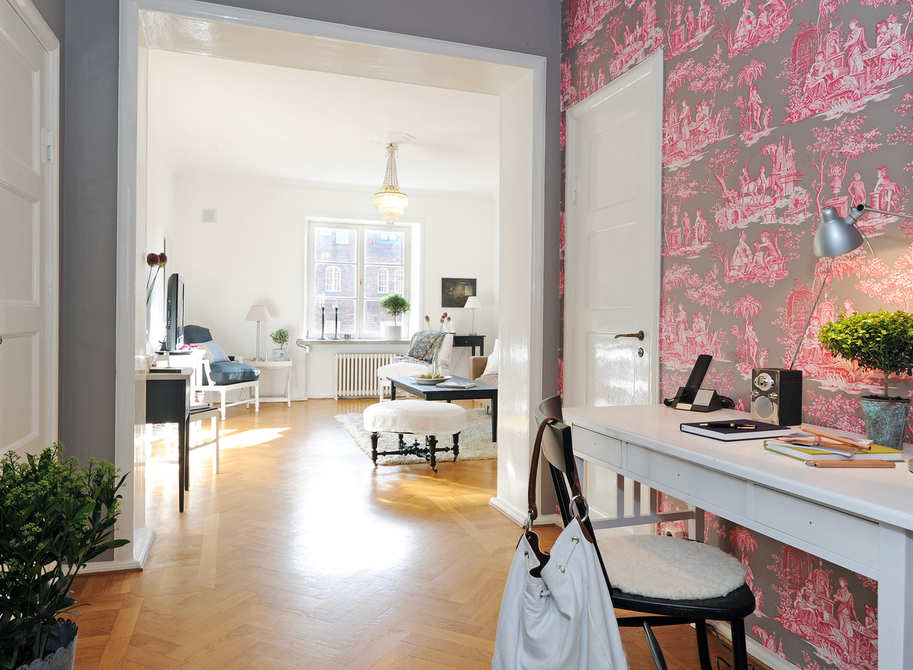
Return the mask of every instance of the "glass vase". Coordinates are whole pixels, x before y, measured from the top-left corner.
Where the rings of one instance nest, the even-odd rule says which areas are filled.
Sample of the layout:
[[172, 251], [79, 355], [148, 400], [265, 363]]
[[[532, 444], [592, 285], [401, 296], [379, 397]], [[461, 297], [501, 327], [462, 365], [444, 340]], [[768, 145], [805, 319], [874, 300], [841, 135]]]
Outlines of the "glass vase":
[[432, 361], [432, 369], [431, 373], [433, 377], [443, 377], [440, 356], [440, 350], [442, 342], [442, 338], [435, 343]]

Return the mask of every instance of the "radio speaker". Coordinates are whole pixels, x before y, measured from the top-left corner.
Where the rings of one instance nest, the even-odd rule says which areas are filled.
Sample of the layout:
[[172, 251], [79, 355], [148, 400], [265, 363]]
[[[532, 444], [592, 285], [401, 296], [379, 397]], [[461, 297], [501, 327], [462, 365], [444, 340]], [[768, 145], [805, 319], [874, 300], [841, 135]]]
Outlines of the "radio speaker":
[[750, 407], [751, 419], [785, 426], [798, 425], [802, 420], [802, 372], [797, 370], [766, 368], [754, 368], [752, 374]]

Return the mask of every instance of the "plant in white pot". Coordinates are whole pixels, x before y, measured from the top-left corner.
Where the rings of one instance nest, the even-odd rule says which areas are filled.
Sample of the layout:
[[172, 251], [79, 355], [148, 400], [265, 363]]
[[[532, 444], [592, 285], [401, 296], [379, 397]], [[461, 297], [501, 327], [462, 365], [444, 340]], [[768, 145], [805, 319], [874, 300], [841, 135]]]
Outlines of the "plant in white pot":
[[888, 379], [893, 375], [904, 373], [913, 375], [913, 315], [902, 311], [890, 313], [882, 309], [876, 312], [849, 314], [842, 313], [838, 320], [828, 323], [820, 329], [818, 337], [824, 348], [832, 354], [850, 361], [856, 361], [860, 367], [883, 372], [883, 396], [866, 396], [862, 398], [862, 406], [866, 421], [867, 435], [878, 444], [898, 449], [902, 448], [904, 431], [912, 399], [896, 396], [888, 397]]
[[282, 361], [286, 360], [286, 356], [285, 347], [289, 340], [289, 329], [279, 329], [270, 334], [270, 337], [275, 344], [278, 345], [279, 349], [273, 349], [273, 359], [276, 361]]
[[385, 338], [389, 340], [397, 341], [402, 339], [401, 325], [397, 323], [399, 315], [403, 314], [411, 309], [410, 303], [402, 296], [398, 294], [390, 294], [381, 299], [379, 305], [383, 311], [392, 315], [394, 319], [394, 325], [385, 327]]
[[79, 614], [71, 590], [74, 579], [87, 562], [107, 551], [128, 544], [127, 539], [112, 539], [120, 508], [118, 491], [125, 479], [111, 463], [91, 459], [84, 467], [74, 458], [62, 460], [63, 444], [56, 443], [38, 455], [27, 455], [24, 462], [16, 452], [7, 452], [0, 461], [0, 621], [0, 668], [6, 670], [36, 666], [43, 669], [72, 668], [75, 657], [76, 625], [62, 618], [63, 614]]

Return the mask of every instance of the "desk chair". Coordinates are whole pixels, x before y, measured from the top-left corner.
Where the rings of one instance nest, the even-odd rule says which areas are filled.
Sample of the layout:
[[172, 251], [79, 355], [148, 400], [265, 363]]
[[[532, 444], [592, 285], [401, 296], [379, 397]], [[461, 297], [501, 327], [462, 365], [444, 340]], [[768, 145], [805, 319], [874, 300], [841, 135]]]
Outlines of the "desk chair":
[[[597, 551], [614, 606], [621, 609], [642, 613], [647, 616], [618, 617], [618, 626], [643, 627], [656, 667], [663, 670], [667, 668], [662, 651], [652, 630], [652, 626], [695, 624], [701, 670], [712, 670], [706, 624], [708, 620], [727, 621], [731, 627], [734, 663], [735, 670], [748, 670], [744, 619], [755, 610], [755, 598], [745, 581], [745, 569], [738, 560], [709, 545], [677, 538], [654, 536], [635, 536], [631, 538], [608, 538], [597, 541]], [[543, 436], [542, 452], [547, 461], [558, 500], [558, 505], [565, 525], [571, 521], [572, 491], [580, 487], [571, 438], [571, 427], [554, 420]], [[651, 588], [658, 592], [652, 595], [642, 595], [613, 587], [610, 576], [643, 573], [645, 552], [653, 552], [655, 558], [666, 562], [670, 569], [656, 571], [651, 576]], [[679, 573], [682, 579], [693, 578], [697, 581], [709, 581], [709, 589], [720, 583], [720, 595], [683, 600], [678, 592], [678, 578], [668, 578], [673, 571]], [[563, 419], [561, 398], [557, 396], [542, 401], [533, 411], [538, 424], [550, 417]], [[688, 565], [699, 561], [701, 570], [691, 570], [692, 575], [684, 561], [675, 561], [678, 552], [688, 557]], [[584, 509], [579, 509], [587, 530], [595, 537], [593, 525]], [[705, 571], [708, 565], [714, 567], [710, 581], [696, 573]], [[603, 553], [613, 556], [608, 566], [604, 561]], [[625, 551], [625, 546], [616, 543], [631, 543], [631, 551]]]

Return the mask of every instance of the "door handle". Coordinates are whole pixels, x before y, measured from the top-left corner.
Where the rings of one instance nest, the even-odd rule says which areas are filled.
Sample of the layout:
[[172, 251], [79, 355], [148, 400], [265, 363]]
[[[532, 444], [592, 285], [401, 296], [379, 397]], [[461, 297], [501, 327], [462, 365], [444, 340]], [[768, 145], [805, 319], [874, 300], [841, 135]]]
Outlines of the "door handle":
[[643, 341], [645, 339], [645, 335], [643, 329], [635, 333], [617, 334], [614, 339], [617, 339], [623, 337], [631, 337], [636, 338], [640, 341]]

